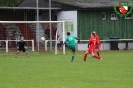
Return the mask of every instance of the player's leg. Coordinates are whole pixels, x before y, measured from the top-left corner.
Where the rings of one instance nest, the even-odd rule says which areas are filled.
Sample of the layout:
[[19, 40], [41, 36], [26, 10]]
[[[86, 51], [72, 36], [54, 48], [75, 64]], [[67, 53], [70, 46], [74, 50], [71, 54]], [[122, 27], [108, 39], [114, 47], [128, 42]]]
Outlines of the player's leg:
[[27, 51], [25, 51], [27, 57], [29, 57], [29, 55]]
[[25, 48], [21, 50], [24, 52], [25, 52], [27, 57], [29, 57], [29, 55]]
[[96, 55], [93, 53], [91, 53], [92, 56], [97, 59], [100, 59], [101, 57]]
[[75, 56], [75, 52], [72, 52], [72, 57], [71, 62], [73, 62]]
[[85, 50], [87, 51], [85, 52], [83, 61], [87, 61], [86, 60], [89, 50]]
[[17, 57], [20, 52], [20, 51], [19, 49], [16, 53], [15, 58], [17, 58]]
[[96, 51], [98, 56], [100, 56], [100, 51], [101, 43], [100, 45], [99, 43], [98, 48]]
[[102, 60], [102, 58], [101, 57], [94, 54], [94, 50], [92, 49], [90, 52], [90, 53], [93, 57], [97, 59]]
[[73, 62], [75, 55], [75, 48], [77, 47], [73, 46], [69, 48], [72, 50], [72, 55], [71, 62]]

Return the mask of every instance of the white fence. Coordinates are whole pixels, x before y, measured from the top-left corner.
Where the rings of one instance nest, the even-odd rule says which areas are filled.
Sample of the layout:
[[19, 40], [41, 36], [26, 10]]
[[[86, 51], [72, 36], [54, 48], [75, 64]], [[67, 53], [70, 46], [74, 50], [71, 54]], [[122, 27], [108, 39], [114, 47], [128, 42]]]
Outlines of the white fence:
[[[119, 50], [128, 49], [133, 49], [133, 39], [109, 39], [107, 40], [100, 40], [101, 42], [101, 50], [111, 50], [111, 49], [110, 45], [111, 47], [110, 42], [113, 41], [117, 41], [118, 42], [118, 46]], [[89, 40], [80, 40], [81, 43], [77, 44], [77, 50], [82, 51], [86, 50], [87, 49], [88, 41]], [[49, 50], [48, 49], [47, 42], [51, 40], [49, 40], [45, 40], [45, 45], [44, 43], [45, 51]], [[52, 41], [56, 41], [54, 40], [52, 40]], [[85, 43], [82, 43], [83, 42]]]
[[[0, 42], [5, 42], [6, 43], [5, 46], [6, 52], [10, 51], [8, 50], [8, 46], [9, 48], [8, 43], [11, 41], [15, 41], [13, 42], [21, 41], [19, 40], [0, 40]], [[32, 43], [32, 51], [34, 51], [34, 40], [23, 40], [26, 41], [31, 41]]]
[[[133, 39], [110, 39], [106, 40], [101, 40], [102, 44], [101, 45], [101, 50], [111, 50], [110, 47], [110, 42], [113, 41], [117, 41], [118, 42], [118, 46], [119, 50], [128, 49], [133, 49]], [[81, 43], [77, 44], [77, 50], [82, 51], [86, 50], [87, 49], [88, 41], [89, 40], [81, 40], [80, 39]], [[8, 46], [9, 41], [20, 41], [18, 40], [0, 40], [0, 42], [5, 42], [5, 49], [7, 53], [9, 51]], [[49, 40], [45, 40], [44, 43], [45, 51], [48, 51], [48, 41], [51, 41]], [[34, 44], [34, 40], [23, 40], [26, 41], [31, 41], [32, 43], [32, 51], [34, 51], [34, 46], [35, 48]], [[51, 40], [54, 41], [56, 40]], [[85, 43], [82, 43], [83, 42]]]

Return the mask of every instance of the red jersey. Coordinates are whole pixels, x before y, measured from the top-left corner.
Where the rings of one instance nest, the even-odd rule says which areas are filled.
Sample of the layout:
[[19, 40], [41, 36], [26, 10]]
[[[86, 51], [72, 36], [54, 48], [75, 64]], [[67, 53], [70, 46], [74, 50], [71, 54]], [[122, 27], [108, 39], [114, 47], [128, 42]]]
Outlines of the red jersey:
[[94, 49], [96, 48], [96, 44], [97, 44], [96, 38], [92, 37], [88, 40], [90, 41], [88, 42], [90, 46], [89, 48]]
[[98, 44], [99, 46], [101, 44], [100, 39], [100, 38], [97, 34], [95, 37]]

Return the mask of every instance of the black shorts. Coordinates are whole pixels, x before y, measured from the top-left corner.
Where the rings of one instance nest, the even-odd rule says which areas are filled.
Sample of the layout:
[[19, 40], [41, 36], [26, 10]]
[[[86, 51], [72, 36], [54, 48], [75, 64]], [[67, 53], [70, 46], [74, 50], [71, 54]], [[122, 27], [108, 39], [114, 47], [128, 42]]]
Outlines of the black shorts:
[[24, 48], [19, 48], [18, 51], [22, 51], [25, 52], [27, 50]]

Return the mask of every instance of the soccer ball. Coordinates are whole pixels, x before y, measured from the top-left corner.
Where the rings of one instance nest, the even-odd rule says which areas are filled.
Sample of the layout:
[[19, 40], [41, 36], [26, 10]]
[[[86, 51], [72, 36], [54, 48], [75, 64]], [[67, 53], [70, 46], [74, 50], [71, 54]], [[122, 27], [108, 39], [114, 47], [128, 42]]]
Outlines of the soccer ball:
[[41, 37], [41, 41], [45, 41], [46, 40], [45, 37]]

